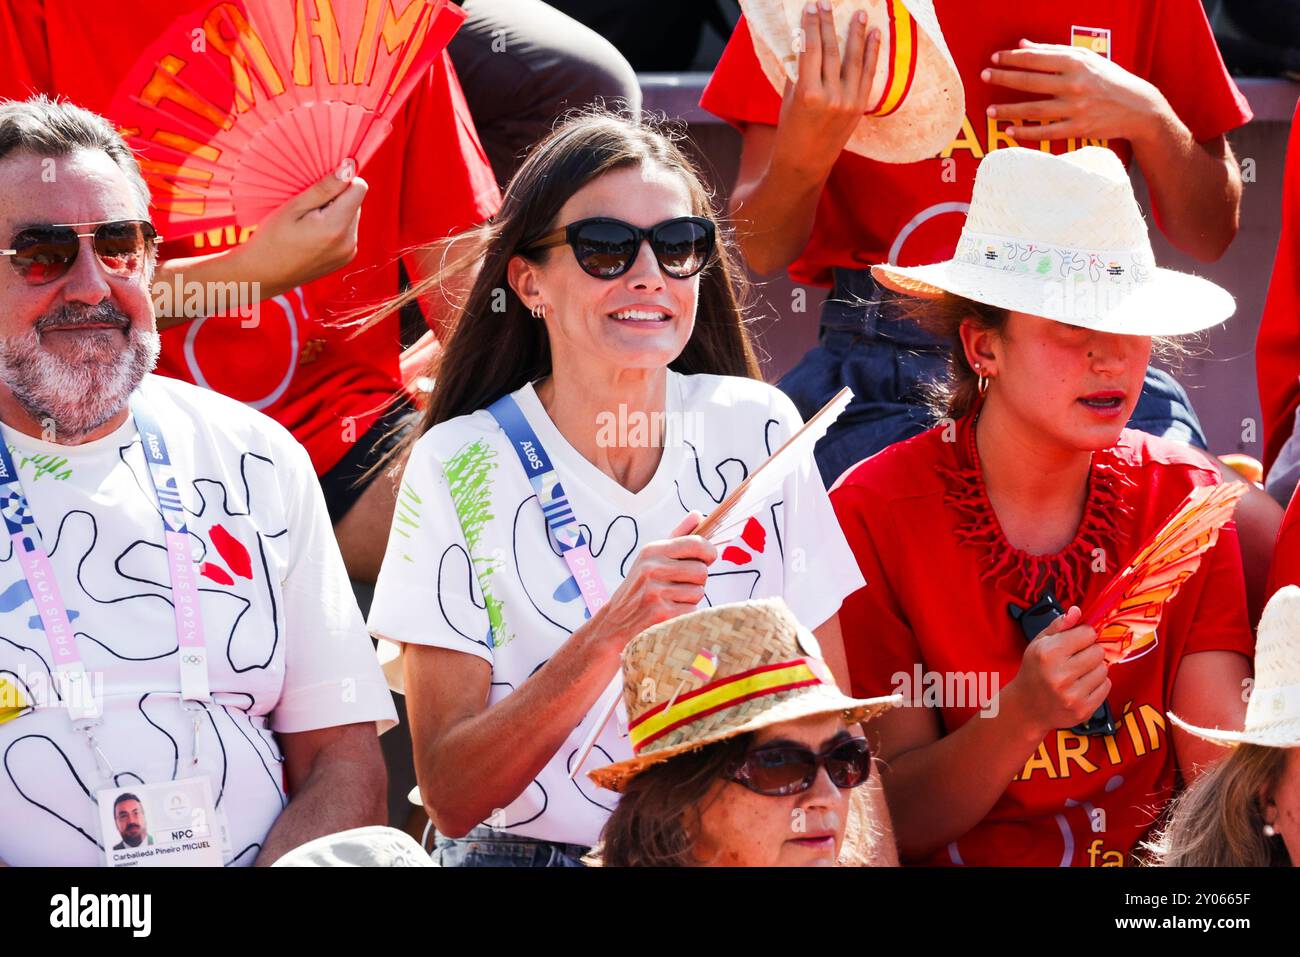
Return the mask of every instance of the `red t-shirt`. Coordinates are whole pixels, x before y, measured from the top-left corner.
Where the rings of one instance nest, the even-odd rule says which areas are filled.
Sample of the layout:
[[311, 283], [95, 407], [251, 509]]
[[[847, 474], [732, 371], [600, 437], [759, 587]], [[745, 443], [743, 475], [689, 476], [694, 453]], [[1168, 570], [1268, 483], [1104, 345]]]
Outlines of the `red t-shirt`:
[[[1198, 141], [1207, 141], [1250, 120], [1250, 109], [1226, 71], [1199, 0], [1094, 0], [1090, 3], [982, 4], [961, 0], [935, 0], [938, 19], [965, 86], [966, 115], [961, 133], [937, 158], [911, 164], [884, 164], [845, 151], [838, 159], [820, 197], [810, 241], [788, 271], [797, 282], [830, 286], [832, 267], [862, 268], [883, 262], [912, 266], [946, 259], [953, 253], [970, 199], [978, 161], [990, 150], [1020, 144], [1004, 134], [1011, 121], [986, 117], [988, 105], [1042, 98], [988, 85], [979, 76], [995, 51], [1015, 48], [1022, 37], [1045, 43], [1071, 44], [1077, 27], [1108, 31], [1110, 56], [1117, 64], [1157, 86]], [[742, 129], [750, 122], [776, 126], [782, 100], [760, 69], [746, 22], [742, 17], [702, 97], [701, 106]], [[1095, 142], [1068, 140], [1041, 143], [1041, 148], [1061, 153]], [[1130, 152], [1124, 141], [1109, 143], [1126, 163]]]
[[[160, 372], [223, 392], [275, 417], [307, 448], [319, 474], [334, 466], [402, 389], [398, 319], [393, 315], [359, 334], [336, 323], [354, 310], [379, 303], [398, 292], [398, 260], [406, 250], [455, 233], [495, 213], [500, 196], [450, 61], [445, 52], [392, 120], [393, 131], [360, 173], [369, 186], [360, 221], [358, 255], [346, 268], [262, 303], [259, 326], [244, 329], [238, 316], [201, 318], [164, 331]], [[19, 43], [26, 57], [25, 67], [0, 81], [0, 95], [23, 97], [33, 89], [60, 94], [89, 109], [106, 114], [136, 63], [165, 31], [176, 40], [175, 57], [192, 59], [190, 30], [175, 25], [198, 24], [219, 1], [140, 0], [116, 16], [82, 0], [31, 0], [16, 12]], [[168, 258], [217, 253], [247, 238], [248, 229], [231, 226], [164, 246]]]
[[[1027, 644], [1019, 625], [1007, 612], [1008, 602], [1030, 605], [1050, 577], [1062, 607], [1087, 605], [1194, 487], [1220, 481], [1186, 446], [1126, 429], [1115, 447], [1094, 455], [1088, 504], [1074, 542], [1055, 556], [1029, 556], [1006, 543], [988, 499], [972, 446], [971, 418], [966, 417], [947, 442], [942, 426], [882, 451], [844, 475], [830, 497], [867, 585], [846, 600], [840, 612], [853, 693], [865, 697], [898, 691], [938, 710], [945, 735], [973, 717], [1017, 672]], [[1166, 713], [1179, 663], [1186, 654], [1217, 649], [1253, 656], [1236, 528], [1229, 522], [1197, 572], [1168, 604], [1154, 642], [1138, 657], [1111, 667], [1109, 703], [1122, 728], [1110, 737], [1081, 737], [1065, 729], [1048, 735], [983, 821], [958, 840], [919, 863], [982, 865], [1098, 865], [1124, 863], [1173, 793], [1176, 771]]]
[[1266, 593], [1270, 597], [1285, 585], [1300, 585], [1300, 488], [1297, 488], [1291, 499], [1281, 524], [1275, 544]]
[[1256, 351], [1257, 378], [1265, 430], [1264, 466], [1270, 468], [1294, 427], [1297, 408], [1300, 404], [1300, 223], [1296, 220], [1300, 212], [1300, 110], [1299, 106], [1292, 121], [1283, 186], [1282, 225], [1265, 307], [1257, 334]]

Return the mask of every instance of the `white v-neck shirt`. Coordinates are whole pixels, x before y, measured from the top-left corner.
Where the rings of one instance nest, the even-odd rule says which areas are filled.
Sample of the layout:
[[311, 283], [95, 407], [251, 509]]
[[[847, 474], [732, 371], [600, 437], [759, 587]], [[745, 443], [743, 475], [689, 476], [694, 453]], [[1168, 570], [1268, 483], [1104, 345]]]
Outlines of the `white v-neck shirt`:
[[[504, 698], [536, 672], [586, 618], [586, 607], [549, 532], [535, 493], [505, 433], [485, 409], [437, 425], [416, 442], [408, 462], [368, 622], [372, 635], [389, 641], [441, 647], [481, 657], [493, 667], [488, 707]], [[665, 448], [653, 479], [638, 492], [630, 492], [578, 453], [556, 429], [530, 383], [512, 394], [558, 472], [610, 595], [617, 589], [644, 543], [664, 538], [691, 509], [707, 514], [803, 423], [790, 400], [776, 388], [756, 380], [709, 375], [681, 375], [669, 371], [664, 420]], [[781, 595], [801, 622], [814, 629], [836, 614], [844, 598], [864, 585], [855, 560], [846, 543], [810, 455], [721, 552], [711, 570], [702, 607]], [[618, 795], [598, 788], [583, 773], [570, 781], [568, 770], [594, 719], [589, 713], [535, 780], [508, 806], [485, 822], [506, 832], [554, 842], [592, 845]], [[631, 756], [628, 741], [611, 720], [583, 771]], [[400, 661], [388, 660], [386, 669], [395, 688], [400, 680]], [[624, 421], [628, 438], [638, 423]]]

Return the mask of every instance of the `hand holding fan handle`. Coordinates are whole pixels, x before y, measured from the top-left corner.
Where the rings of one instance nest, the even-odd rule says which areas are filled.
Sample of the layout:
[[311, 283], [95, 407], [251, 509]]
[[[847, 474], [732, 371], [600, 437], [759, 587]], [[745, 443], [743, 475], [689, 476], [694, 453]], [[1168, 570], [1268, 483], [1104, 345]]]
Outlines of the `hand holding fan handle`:
[[[708, 567], [717, 557], [717, 549], [697, 537], [702, 515], [693, 511], [686, 515], [664, 540], [648, 543], [638, 554], [627, 576], [592, 620], [591, 624], [610, 629], [624, 645], [652, 625], [694, 610], [703, 597]], [[575, 779], [622, 698], [624, 680], [621, 667], [588, 714], [596, 715], [570, 769], [570, 779]], [[682, 601], [690, 594], [695, 600]]]

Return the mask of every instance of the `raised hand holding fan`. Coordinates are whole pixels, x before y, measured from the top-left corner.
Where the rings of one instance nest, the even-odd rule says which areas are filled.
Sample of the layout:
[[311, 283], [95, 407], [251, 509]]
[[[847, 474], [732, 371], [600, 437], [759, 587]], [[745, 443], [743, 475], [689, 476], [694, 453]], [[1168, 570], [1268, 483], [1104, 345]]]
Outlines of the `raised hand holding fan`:
[[[721, 544], [735, 537], [736, 533], [780, 487], [785, 478], [811, 457], [814, 446], [848, 405], [853, 395], [852, 390], [845, 386], [839, 392], [729, 494], [692, 533], [706, 538], [714, 544]], [[575, 778], [621, 700], [623, 681], [620, 671], [593, 707], [596, 717], [570, 769], [570, 779]]]
[[441, 0], [237, 0], [191, 10], [153, 43], [123, 84], [110, 112], [138, 154], [153, 197], [157, 225], [168, 238], [181, 238], [224, 225], [257, 225], [286, 201], [335, 171], [343, 178], [363, 167], [393, 129], [387, 118], [405, 102], [466, 17], [462, 10]]

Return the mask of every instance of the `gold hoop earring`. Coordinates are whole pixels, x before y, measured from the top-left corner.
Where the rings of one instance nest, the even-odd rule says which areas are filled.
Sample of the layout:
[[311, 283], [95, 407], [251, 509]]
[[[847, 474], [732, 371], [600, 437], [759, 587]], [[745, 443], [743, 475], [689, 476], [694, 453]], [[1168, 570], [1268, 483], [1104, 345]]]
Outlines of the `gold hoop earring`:
[[541, 320], [545, 318], [546, 306], [544, 303], [539, 303], [530, 309], [533, 318]]
[[978, 375], [978, 379], [977, 386], [978, 392], [982, 395], [986, 393], [989, 385], [989, 378], [985, 376], [980, 372], [981, 368], [981, 364], [976, 363], [974, 369]]

